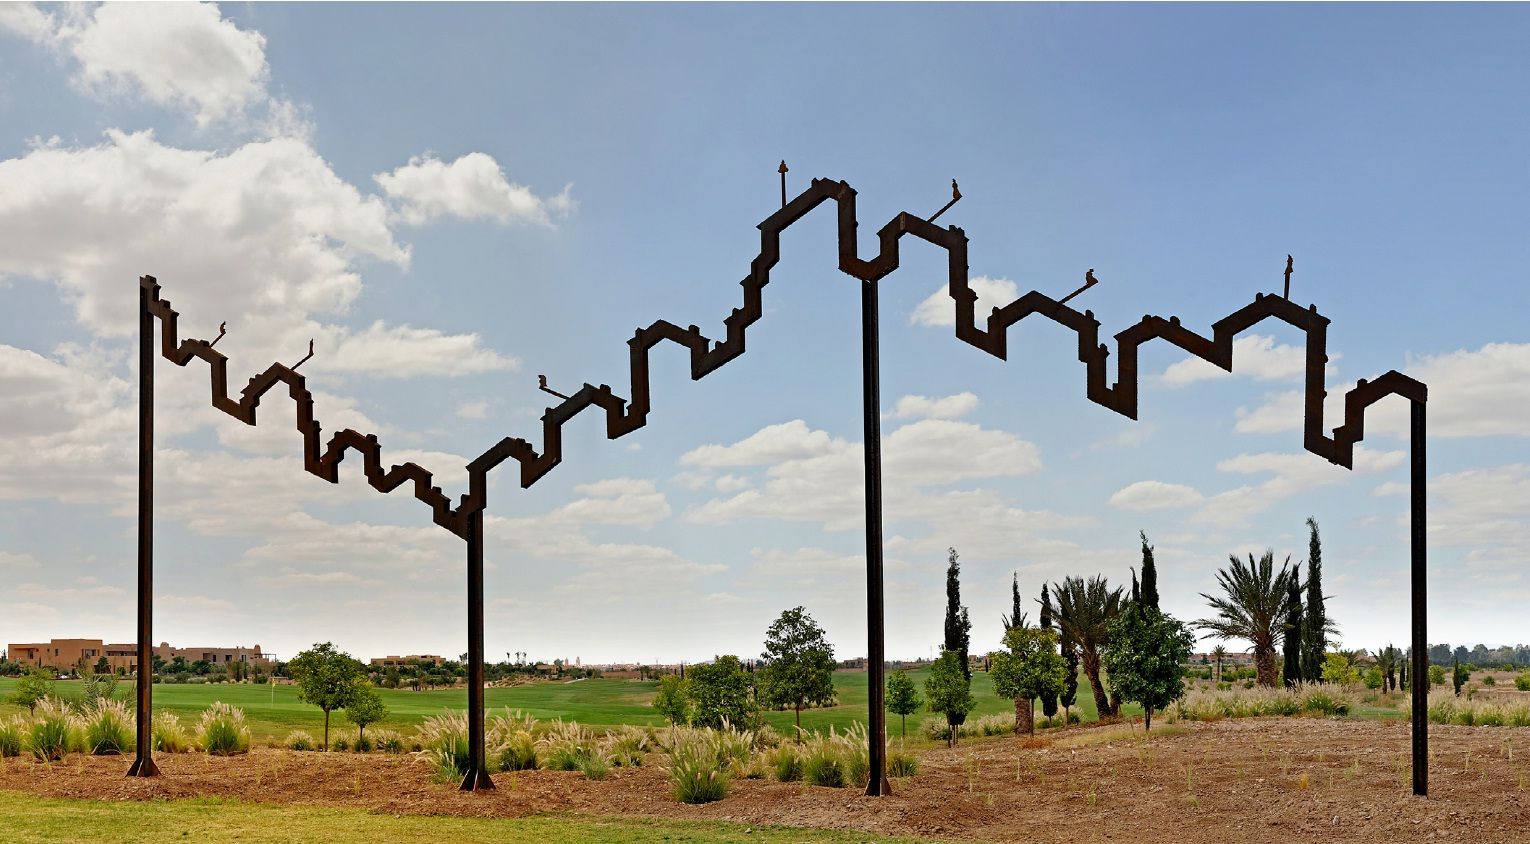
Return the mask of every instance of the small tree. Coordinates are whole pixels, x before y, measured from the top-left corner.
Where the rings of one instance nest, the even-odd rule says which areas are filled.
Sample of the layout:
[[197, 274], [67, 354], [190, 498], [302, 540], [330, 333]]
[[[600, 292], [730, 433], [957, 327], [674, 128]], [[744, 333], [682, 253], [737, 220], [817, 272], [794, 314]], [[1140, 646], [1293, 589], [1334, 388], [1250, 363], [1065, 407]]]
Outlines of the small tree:
[[712, 663], [692, 666], [688, 680], [691, 699], [693, 703], [692, 724], [720, 729], [725, 722], [736, 729], [748, 729], [756, 719], [756, 704], [750, 697], [750, 678], [736, 655], [725, 655], [716, 658]]
[[961, 605], [958, 554], [954, 548], [948, 548], [948, 566], [946, 578], [946, 588], [947, 604], [944, 622], [944, 637], [943, 648], [957, 653], [959, 662], [964, 678], [970, 682], [971, 676], [969, 661], [970, 635], [971, 627], [967, 607]]
[[324, 749], [328, 751], [328, 737], [331, 711], [345, 707], [350, 703], [365, 675], [361, 663], [345, 653], [335, 649], [332, 643], [326, 642], [299, 653], [286, 667], [298, 686], [298, 700], [320, 707], [324, 714]]
[[1034, 699], [1049, 694], [1055, 695], [1062, 690], [1066, 667], [1063, 659], [1056, 651], [1056, 636], [1049, 630], [1014, 626], [1005, 633], [1003, 643], [1008, 650], [995, 652], [991, 655], [993, 684], [997, 695], [1014, 701], [1016, 717], [1014, 730], [1017, 734], [1023, 730], [1034, 735]]
[[1463, 687], [1468, 680], [1471, 672], [1469, 665], [1458, 662], [1453, 662], [1452, 673], [1452, 683], [1455, 695], [1460, 696]]
[[1327, 617], [1321, 579], [1322, 575], [1321, 543], [1318, 526], [1314, 518], [1309, 517], [1306, 522], [1309, 529], [1309, 550], [1306, 585], [1306, 600], [1304, 608], [1303, 649], [1301, 664], [1305, 682], [1318, 682], [1323, 680], [1323, 670], [1326, 662], [1327, 636], [1333, 627], [1331, 620]]
[[358, 727], [358, 738], [364, 736], [365, 727], [386, 718], [389, 712], [379, 693], [368, 680], [360, 680], [357, 684], [350, 700], [346, 703], [344, 710], [347, 720]]
[[1429, 665], [1427, 674], [1428, 684], [1431, 687], [1445, 684], [1445, 674], [1443, 666], [1437, 665]]
[[17, 680], [15, 690], [8, 700], [16, 705], [28, 707], [29, 713], [34, 713], [36, 705], [53, 694], [54, 686], [53, 672], [39, 666], [33, 668]]
[[932, 664], [932, 671], [925, 683], [925, 692], [929, 709], [945, 715], [950, 730], [948, 746], [956, 745], [958, 728], [964, 722], [967, 715], [976, 705], [970, 689], [970, 683], [960, 662], [960, 657], [955, 651], [947, 649], [942, 652], [941, 657]]
[[830, 706], [835, 703], [836, 695], [832, 679], [835, 663], [833, 650], [823, 631], [801, 605], [786, 611], [767, 629], [763, 658], [767, 662], [761, 672], [759, 698], [762, 705], [774, 708], [793, 707], [798, 740], [801, 740], [800, 712], [806, 706]]
[[887, 710], [900, 715], [901, 735], [906, 738], [906, 716], [917, 712], [923, 703], [911, 678], [903, 670], [892, 673], [887, 679], [885, 699]]
[[1159, 595], [1157, 585], [1157, 576], [1153, 547], [1149, 545], [1144, 531], [1139, 531], [1141, 542], [1142, 564], [1142, 572], [1140, 588], [1140, 600], [1146, 606], [1155, 610], [1159, 609]]
[[1294, 575], [1287, 581], [1287, 597], [1286, 618], [1283, 630], [1283, 672], [1284, 683], [1287, 688], [1293, 688], [1302, 682], [1301, 653], [1303, 626], [1303, 610], [1298, 579]]
[[688, 721], [691, 704], [691, 700], [687, 681], [675, 675], [664, 675], [659, 682], [659, 688], [652, 705], [673, 727]]
[[1145, 602], [1122, 611], [1111, 623], [1109, 640], [1104, 650], [1103, 660], [1112, 688], [1122, 699], [1139, 703], [1145, 712], [1145, 731], [1150, 729], [1152, 711], [1163, 708], [1184, 695], [1183, 664], [1191, 655], [1194, 639], [1187, 626], [1173, 617], [1151, 608]]
[[1343, 685], [1350, 685], [1360, 682], [1360, 676], [1349, 657], [1342, 653], [1332, 652], [1325, 655], [1325, 660], [1321, 674], [1323, 681]]
[[[1040, 603], [1039, 627], [1043, 630], [1055, 632], [1052, 621], [1048, 585], [1044, 582]], [[1048, 718], [1055, 716], [1058, 709], [1058, 695], [1063, 690], [1060, 686], [1056, 692], [1043, 692], [1040, 696], [1043, 715]], [[1066, 658], [1064, 658], [1064, 671], [1067, 667]], [[1065, 715], [1064, 721], [1065, 725], [1067, 720]]]

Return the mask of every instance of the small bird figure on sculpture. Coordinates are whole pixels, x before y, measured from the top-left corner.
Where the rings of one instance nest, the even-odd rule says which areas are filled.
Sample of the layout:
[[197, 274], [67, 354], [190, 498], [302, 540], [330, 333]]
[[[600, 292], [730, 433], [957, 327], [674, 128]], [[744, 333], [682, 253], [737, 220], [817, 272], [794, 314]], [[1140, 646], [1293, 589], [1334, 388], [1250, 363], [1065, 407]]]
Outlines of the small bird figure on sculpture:
[[1086, 286], [1092, 286], [1098, 282], [1093, 273], [1093, 269], [1091, 268], [1086, 271], [1085, 280]]
[[538, 374], [539, 389], [553, 395], [565, 400], [569, 400], [569, 397], [552, 389], [548, 385], [546, 375]]

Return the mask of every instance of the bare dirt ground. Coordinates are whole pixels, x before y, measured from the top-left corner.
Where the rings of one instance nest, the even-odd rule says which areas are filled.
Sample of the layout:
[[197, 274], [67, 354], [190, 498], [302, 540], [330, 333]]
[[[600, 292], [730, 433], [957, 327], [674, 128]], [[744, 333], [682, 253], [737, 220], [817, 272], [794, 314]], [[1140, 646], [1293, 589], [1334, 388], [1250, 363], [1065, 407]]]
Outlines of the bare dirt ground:
[[919, 776], [895, 782], [895, 794], [876, 800], [853, 791], [762, 780], [736, 780], [725, 800], [699, 807], [673, 800], [657, 754], [641, 769], [614, 769], [604, 781], [590, 781], [577, 773], [541, 771], [496, 774], [497, 791], [470, 795], [431, 781], [428, 766], [407, 756], [301, 753], [260, 748], [245, 757], [226, 758], [194, 754], [156, 756], [165, 776], [150, 780], [126, 779], [127, 758], [73, 756], [51, 765], [11, 758], [0, 765], [0, 789], [51, 796], [116, 800], [219, 796], [251, 801], [365, 808], [386, 813], [450, 814], [511, 817], [541, 812], [731, 820], [749, 823], [846, 828], [881, 833], [986, 841], [1213, 844], [1278, 841], [1368, 842], [1421, 841], [1526, 842], [1530, 833], [1530, 728], [1431, 727], [1430, 797], [1410, 797], [1406, 723], [1291, 718], [1176, 725], [1147, 742], [1131, 738], [1121, 728], [1071, 729], [1039, 742], [997, 737], [922, 752]]

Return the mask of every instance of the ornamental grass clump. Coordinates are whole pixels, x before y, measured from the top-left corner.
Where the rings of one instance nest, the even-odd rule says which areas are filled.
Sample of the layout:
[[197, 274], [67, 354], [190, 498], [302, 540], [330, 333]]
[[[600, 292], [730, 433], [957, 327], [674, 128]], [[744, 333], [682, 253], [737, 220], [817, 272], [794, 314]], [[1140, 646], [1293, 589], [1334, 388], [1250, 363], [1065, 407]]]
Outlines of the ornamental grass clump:
[[775, 779], [781, 782], [794, 782], [802, 779], [803, 774], [801, 757], [791, 745], [782, 745], [771, 751], [767, 759], [771, 771]]
[[155, 752], [176, 753], [190, 752], [192, 745], [190, 735], [182, 724], [178, 714], [167, 710], [156, 713], [151, 728], [151, 740]]
[[629, 725], [607, 735], [603, 747], [603, 755], [608, 758], [614, 767], [641, 767], [645, 755], [651, 748], [651, 739], [648, 731], [643, 728]]
[[198, 731], [198, 740], [203, 750], [209, 754], [225, 756], [243, 754], [249, 751], [251, 736], [242, 710], [216, 700], [202, 713]]
[[402, 754], [405, 750], [405, 742], [399, 733], [392, 730], [380, 729], [374, 731], [373, 740], [380, 751], [390, 754]]
[[287, 748], [296, 751], [309, 751], [314, 750], [317, 745], [313, 736], [305, 731], [301, 730], [293, 730], [285, 739], [284, 744]]
[[84, 749], [93, 755], [119, 755], [134, 746], [135, 732], [131, 723], [132, 717], [125, 705], [119, 701], [100, 696], [86, 711], [83, 717]]
[[713, 737], [705, 734], [713, 731], [694, 730], [674, 736], [667, 753], [667, 763], [663, 768], [670, 778], [673, 793], [679, 801], [690, 804], [700, 804], [720, 800], [726, 796], [730, 777], [728, 767], [719, 761], [724, 754], [720, 754]]
[[435, 767], [435, 777], [440, 781], [447, 781], [464, 776], [471, 762], [469, 749], [467, 719], [467, 712], [447, 710], [440, 715], [427, 717], [419, 728], [423, 756]]
[[53, 698], [45, 698], [36, 705], [27, 736], [27, 745], [35, 757], [42, 761], [56, 761], [81, 744], [77, 720], [67, 705]]
[[600, 755], [596, 739], [591, 731], [574, 722], [567, 722], [556, 719], [536, 744], [538, 765], [544, 769], [565, 771], [584, 770], [591, 760]]
[[531, 732], [524, 730], [517, 730], [507, 735], [500, 734], [494, 755], [494, 760], [499, 770], [506, 771], [535, 770], [538, 766], [538, 754], [537, 743]]
[[900, 746], [898, 749], [892, 750], [888, 753], [887, 768], [888, 775], [892, 777], [914, 777], [918, 771], [918, 761], [916, 756]]
[[0, 758], [6, 758], [20, 755], [26, 747], [27, 737], [27, 724], [20, 715], [5, 719], [0, 719]]

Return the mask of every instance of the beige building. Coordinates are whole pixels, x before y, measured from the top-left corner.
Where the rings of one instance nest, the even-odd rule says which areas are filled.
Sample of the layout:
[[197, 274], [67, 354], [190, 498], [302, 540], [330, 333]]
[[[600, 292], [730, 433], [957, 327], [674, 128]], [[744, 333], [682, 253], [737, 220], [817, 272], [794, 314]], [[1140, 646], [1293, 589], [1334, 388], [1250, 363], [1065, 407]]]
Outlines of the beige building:
[[9, 659], [31, 665], [65, 671], [93, 670], [103, 655], [112, 671], [120, 669], [126, 672], [133, 672], [137, 670], [136, 644], [106, 644], [103, 640], [85, 639], [53, 639], [46, 643], [13, 643], [6, 646]]
[[154, 650], [155, 654], [167, 663], [173, 661], [178, 655], [188, 663], [203, 661], [216, 665], [225, 665], [237, 662], [243, 662], [253, 666], [272, 667], [272, 662], [268, 655], [264, 654], [258, 644], [249, 648], [241, 647], [204, 647], [172, 648], [167, 642], [161, 642]]
[[378, 667], [401, 667], [420, 664], [425, 665], [439, 666], [445, 662], [444, 657], [436, 655], [414, 655], [402, 656], [390, 655], [380, 658], [371, 658], [370, 665]]
[[[136, 643], [110, 644], [94, 639], [53, 639], [46, 643], [11, 643], [6, 648], [10, 659], [30, 665], [51, 668], [62, 671], [94, 670], [103, 655], [112, 671], [136, 672], [137, 668]], [[262, 653], [260, 646], [227, 648], [200, 647], [194, 648], [172, 648], [163, 641], [153, 652], [168, 663], [179, 655], [189, 663], [201, 660], [220, 665], [239, 662], [270, 668], [272, 663], [268, 656]]]

